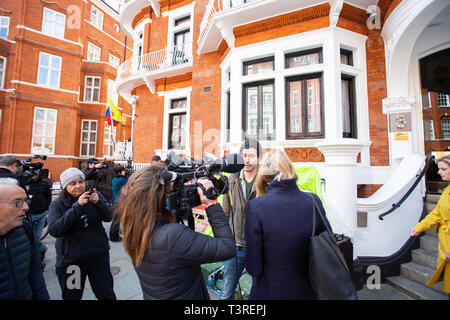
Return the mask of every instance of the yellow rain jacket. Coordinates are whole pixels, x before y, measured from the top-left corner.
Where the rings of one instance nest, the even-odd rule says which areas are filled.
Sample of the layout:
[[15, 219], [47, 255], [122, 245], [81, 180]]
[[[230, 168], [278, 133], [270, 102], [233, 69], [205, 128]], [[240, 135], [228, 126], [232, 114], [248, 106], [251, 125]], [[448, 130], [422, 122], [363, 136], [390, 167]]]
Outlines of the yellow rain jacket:
[[417, 232], [423, 232], [436, 224], [436, 232], [438, 232], [439, 240], [438, 259], [436, 272], [434, 274], [427, 283], [428, 286], [435, 284], [439, 279], [442, 273], [444, 273], [443, 282], [443, 291], [450, 293], [450, 262], [445, 261], [445, 252], [450, 253], [450, 185], [443, 192], [434, 210], [427, 215], [424, 219], [417, 224], [414, 228]]

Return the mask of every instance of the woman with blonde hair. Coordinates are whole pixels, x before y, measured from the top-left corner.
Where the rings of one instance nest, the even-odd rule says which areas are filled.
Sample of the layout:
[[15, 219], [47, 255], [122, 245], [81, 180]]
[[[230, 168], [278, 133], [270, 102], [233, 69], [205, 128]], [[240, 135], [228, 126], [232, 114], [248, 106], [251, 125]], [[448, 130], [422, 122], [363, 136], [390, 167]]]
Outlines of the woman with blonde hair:
[[[418, 236], [423, 232], [433, 226], [436, 226], [436, 232], [438, 232], [439, 242], [437, 268], [434, 274], [427, 283], [426, 285], [431, 286], [437, 282], [443, 273], [443, 291], [449, 293], [449, 300], [450, 298], [450, 186], [447, 186], [444, 190], [434, 210], [430, 212], [427, 216], [414, 227], [411, 236]], [[438, 174], [441, 176], [444, 181], [450, 181], [450, 156], [448, 155], [441, 158], [436, 161], [439, 168]]]
[[[165, 194], [171, 192], [172, 186], [168, 184], [164, 185], [160, 184], [157, 175], [160, 169], [165, 168], [165, 163], [155, 162], [151, 165], [134, 173], [123, 188], [117, 206], [117, 211], [122, 225], [123, 235], [123, 243], [125, 250], [131, 258], [141, 284], [145, 300], [162, 299], [206, 300], [210, 298], [203, 279], [200, 264], [222, 261], [231, 258], [235, 253], [234, 249], [235, 245], [234, 239], [226, 217], [220, 205], [205, 197], [201, 189], [197, 188], [202, 204], [206, 206], [206, 213], [214, 234], [214, 238], [209, 236], [198, 233], [184, 225], [176, 222], [174, 216], [165, 209]], [[206, 180], [199, 180], [206, 190], [212, 186], [212, 181]]]
[[[254, 278], [249, 299], [315, 299], [310, 283], [308, 264], [309, 259], [308, 248], [312, 230], [313, 208], [312, 195], [325, 217], [325, 213], [322, 204], [318, 196], [299, 189], [296, 183], [297, 178], [293, 164], [283, 150], [275, 149], [264, 154], [261, 161], [256, 182], [257, 198], [247, 202], [246, 213], [245, 240], [247, 245], [246, 262], [246, 270]], [[316, 219], [316, 227], [317, 233], [324, 231], [325, 226], [321, 219]]]

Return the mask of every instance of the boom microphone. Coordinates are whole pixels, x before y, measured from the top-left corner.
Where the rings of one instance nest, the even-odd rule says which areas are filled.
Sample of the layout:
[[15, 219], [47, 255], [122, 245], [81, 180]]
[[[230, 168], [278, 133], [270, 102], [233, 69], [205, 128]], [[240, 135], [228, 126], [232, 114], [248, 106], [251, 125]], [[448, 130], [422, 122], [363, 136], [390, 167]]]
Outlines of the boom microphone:
[[239, 154], [228, 154], [215, 162], [215, 163], [211, 164], [211, 169], [217, 169], [224, 172], [231, 173], [236, 173], [240, 171], [244, 168], [244, 161], [243, 157]]

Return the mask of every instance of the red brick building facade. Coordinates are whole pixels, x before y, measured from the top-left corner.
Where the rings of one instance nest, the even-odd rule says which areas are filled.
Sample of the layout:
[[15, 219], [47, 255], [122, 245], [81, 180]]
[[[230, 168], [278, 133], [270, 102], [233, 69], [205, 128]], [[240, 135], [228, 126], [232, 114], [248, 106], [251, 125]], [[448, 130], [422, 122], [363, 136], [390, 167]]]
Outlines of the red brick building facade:
[[[60, 173], [65, 169], [72, 166], [79, 167], [82, 162], [92, 157], [112, 159], [112, 136], [118, 141], [124, 141], [130, 138], [131, 130], [131, 106], [115, 93], [114, 84], [119, 64], [132, 55], [132, 40], [125, 38], [118, 21], [118, 13], [102, 1], [70, 1], [66, 0], [50, 1], [39, 0], [27, 1], [6, 1], [0, 3], [0, 17], [2, 21], [2, 34], [0, 38], [0, 55], [3, 77], [0, 87], [1, 127], [0, 154], [13, 154], [22, 160], [35, 154], [45, 154], [49, 157], [45, 162], [45, 167], [49, 169], [52, 179], [58, 182]], [[117, 126], [114, 136], [110, 127], [105, 122], [105, 114], [107, 95], [111, 98], [121, 111], [125, 121]]]

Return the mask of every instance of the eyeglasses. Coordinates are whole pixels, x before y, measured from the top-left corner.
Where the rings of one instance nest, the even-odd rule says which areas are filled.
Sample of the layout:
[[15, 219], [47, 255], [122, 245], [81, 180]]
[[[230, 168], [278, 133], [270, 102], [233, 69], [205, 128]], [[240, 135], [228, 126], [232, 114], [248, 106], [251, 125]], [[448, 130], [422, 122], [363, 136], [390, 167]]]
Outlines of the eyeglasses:
[[31, 200], [27, 198], [19, 198], [8, 202], [9, 201], [5, 201], [1, 202], [0, 203], [5, 203], [12, 204], [17, 208], [22, 208], [23, 204], [26, 203], [28, 207], [30, 204]]

